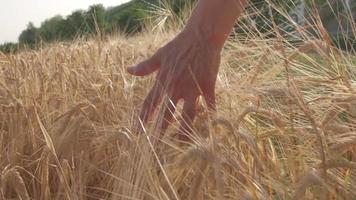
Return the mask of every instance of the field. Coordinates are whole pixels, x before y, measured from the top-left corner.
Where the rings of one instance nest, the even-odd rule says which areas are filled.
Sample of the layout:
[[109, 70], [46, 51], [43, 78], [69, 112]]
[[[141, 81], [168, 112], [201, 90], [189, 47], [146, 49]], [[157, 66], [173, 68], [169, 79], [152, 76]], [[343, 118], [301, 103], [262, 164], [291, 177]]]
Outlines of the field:
[[190, 145], [182, 145], [175, 140], [181, 106], [164, 138], [154, 145], [147, 138], [156, 134], [155, 126], [160, 120], [160, 112], [146, 127], [146, 133], [138, 134], [131, 130], [143, 101], [154, 80], [154, 76], [139, 78], [128, 75], [125, 68], [135, 64], [151, 55], [163, 44], [173, 37], [177, 31], [156, 29], [144, 32], [133, 37], [126, 37], [119, 34], [104, 39], [78, 40], [71, 43], [48, 44], [38, 50], [28, 50], [12, 55], [0, 55], [0, 199], [163, 199], [356, 199], [356, 59], [354, 55], [332, 47], [326, 37], [319, 39], [305, 37], [298, 46], [290, 46], [279, 37], [267, 40], [254, 35], [245, 40], [229, 39], [223, 52], [217, 87], [217, 113], [213, 116], [208, 115], [202, 100], [198, 117], [194, 123], [194, 138]]

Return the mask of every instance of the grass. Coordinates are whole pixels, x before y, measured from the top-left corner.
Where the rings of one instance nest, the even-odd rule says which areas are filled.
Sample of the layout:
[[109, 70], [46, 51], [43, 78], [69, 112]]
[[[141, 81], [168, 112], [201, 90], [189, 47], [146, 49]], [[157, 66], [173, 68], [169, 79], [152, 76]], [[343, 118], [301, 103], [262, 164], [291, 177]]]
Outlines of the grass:
[[[154, 145], [150, 143], [146, 134], [140, 135], [134, 133], [131, 129], [144, 98], [153, 82], [154, 77], [136, 78], [127, 74], [124, 69], [150, 56], [159, 47], [175, 35], [177, 31], [160, 29], [155, 32], [148, 31], [130, 38], [118, 35], [103, 40], [75, 41], [71, 43], [49, 44], [37, 51], [28, 50], [14, 55], [0, 55], [0, 199], [219, 199], [355, 199], [356, 167], [355, 147], [356, 143], [356, 76], [355, 55], [329, 46], [326, 39], [305, 38], [298, 47], [285, 45], [286, 41], [279, 38], [266, 40], [256, 36], [249, 38], [248, 42], [231, 39], [222, 53], [222, 61], [217, 84], [218, 110], [215, 117], [209, 116], [202, 101], [198, 118], [194, 122], [194, 138], [191, 145], [182, 146], [174, 140], [179, 113], [162, 140]], [[146, 127], [148, 135], [155, 133], [154, 125], [161, 116]]]

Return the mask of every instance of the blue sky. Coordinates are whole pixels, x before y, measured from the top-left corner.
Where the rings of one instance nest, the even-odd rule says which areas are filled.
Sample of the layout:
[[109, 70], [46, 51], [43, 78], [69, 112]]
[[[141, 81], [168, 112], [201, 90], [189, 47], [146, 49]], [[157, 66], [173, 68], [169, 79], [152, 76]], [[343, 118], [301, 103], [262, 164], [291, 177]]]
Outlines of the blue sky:
[[79, 9], [87, 9], [91, 5], [101, 3], [106, 7], [115, 6], [130, 0], [0, 0], [0, 24], [1, 28], [0, 33], [0, 44], [6, 42], [17, 42], [18, 37], [22, 30], [24, 30], [29, 22], [33, 22], [37, 27], [46, 19], [58, 14], [65, 16], [69, 14], [73, 11]]

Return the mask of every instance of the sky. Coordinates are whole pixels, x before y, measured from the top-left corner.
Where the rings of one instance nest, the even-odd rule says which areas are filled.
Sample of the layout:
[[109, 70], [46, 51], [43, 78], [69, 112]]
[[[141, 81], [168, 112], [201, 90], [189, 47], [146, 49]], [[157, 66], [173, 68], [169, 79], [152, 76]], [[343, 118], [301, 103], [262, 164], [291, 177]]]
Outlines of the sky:
[[87, 9], [91, 5], [100, 3], [107, 7], [115, 6], [130, 0], [0, 0], [0, 44], [7, 42], [17, 42], [19, 34], [27, 27], [28, 22], [33, 22], [37, 28], [44, 20], [59, 14], [65, 16], [70, 14], [74, 11], [80, 9]]

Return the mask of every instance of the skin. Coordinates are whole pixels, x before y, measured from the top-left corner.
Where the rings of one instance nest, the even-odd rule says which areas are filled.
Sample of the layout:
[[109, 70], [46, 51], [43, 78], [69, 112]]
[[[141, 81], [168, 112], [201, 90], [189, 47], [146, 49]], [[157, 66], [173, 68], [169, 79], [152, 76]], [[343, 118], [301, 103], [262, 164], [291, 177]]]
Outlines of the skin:
[[172, 118], [176, 105], [179, 100], [184, 100], [181, 125], [179, 133], [179, 139], [185, 141], [189, 140], [190, 127], [196, 115], [197, 101], [199, 96], [203, 96], [210, 111], [216, 111], [215, 98], [215, 85], [220, 63], [220, 56], [223, 46], [229, 35], [238, 17], [240, 16], [249, 0], [199, 0], [190, 17], [184, 30], [180, 33], [171, 41], [161, 48], [151, 57], [135, 66], [127, 68], [127, 71], [131, 74], [137, 76], [145, 76], [158, 71], [155, 83], [151, 90], [144, 101], [140, 116], [140, 120], [144, 123], [146, 123], [166, 93], [169, 99], [164, 114], [164, 119], [160, 129], [163, 134]]

